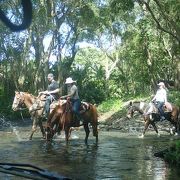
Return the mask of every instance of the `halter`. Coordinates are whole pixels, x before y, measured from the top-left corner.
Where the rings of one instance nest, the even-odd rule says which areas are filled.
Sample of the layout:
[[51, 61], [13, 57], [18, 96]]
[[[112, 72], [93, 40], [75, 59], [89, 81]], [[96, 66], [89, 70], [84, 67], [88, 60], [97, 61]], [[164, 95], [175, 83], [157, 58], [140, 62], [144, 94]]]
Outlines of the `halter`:
[[[23, 110], [28, 108], [22, 108], [22, 105], [26, 104], [23, 102], [25, 101], [24, 94], [21, 92], [18, 93], [19, 97], [17, 97], [17, 95], [14, 97], [20, 101], [17, 102], [17, 101], [14, 103], [12, 104], [16, 105], [16, 109], [19, 110]], [[21, 100], [19, 100], [19, 99], [20, 99]], [[20, 106], [21, 106], [21, 107], [20, 108]]]

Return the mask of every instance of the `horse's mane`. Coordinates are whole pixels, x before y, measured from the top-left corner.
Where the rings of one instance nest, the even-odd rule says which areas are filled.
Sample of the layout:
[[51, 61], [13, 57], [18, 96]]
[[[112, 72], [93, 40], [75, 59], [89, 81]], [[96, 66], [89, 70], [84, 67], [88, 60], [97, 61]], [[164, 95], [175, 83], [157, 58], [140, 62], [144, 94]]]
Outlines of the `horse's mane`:
[[37, 97], [32, 94], [28, 92], [19, 92], [27, 95], [29, 95], [31, 97], [36, 98], [34, 97]]

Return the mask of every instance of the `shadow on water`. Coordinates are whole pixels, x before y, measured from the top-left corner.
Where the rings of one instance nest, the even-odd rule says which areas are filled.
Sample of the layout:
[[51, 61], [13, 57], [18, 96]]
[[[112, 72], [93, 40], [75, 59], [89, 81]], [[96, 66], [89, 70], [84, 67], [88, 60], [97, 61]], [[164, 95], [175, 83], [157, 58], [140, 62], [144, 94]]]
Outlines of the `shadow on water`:
[[[154, 157], [154, 153], [170, 145], [173, 141], [169, 135], [164, 135], [158, 139], [155, 134], [149, 134], [143, 139], [139, 139], [135, 133], [105, 132], [99, 131], [99, 143], [95, 144], [95, 138], [90, 134], [88, 145], [84, 145], [84, 138], [85, 134], [84, 131], [79, 131], [73, 132], [72, 138], [68, 144], [66, 144], [62, 134], [60, 137], [56, 137], [52, 142], [45, 142], [41, 137], [41, 133], [37, 132], [34, 136], [34, 140], [28, 141], [30, 126], [25, 127], [16, 125], [16, 129], [17, 133], [12, 130], [9, 132], [5, 128], [0, 130], [0, 137], [1, 141], [0, 146], [1, 162], [22, 163], [29, 163], [47, 170], [61, 174], [61, 175], [75, 179], [146, 179], [153, 179], [157, 180], [172, 179], [176, 179], [179, 177], [178, 170], [169, 168], [165, 162], [161, 159]], [[9, 129], [13, 129], [12, 127], [9, 126]], [[18, 133], [19, 139], [17, 136]]]

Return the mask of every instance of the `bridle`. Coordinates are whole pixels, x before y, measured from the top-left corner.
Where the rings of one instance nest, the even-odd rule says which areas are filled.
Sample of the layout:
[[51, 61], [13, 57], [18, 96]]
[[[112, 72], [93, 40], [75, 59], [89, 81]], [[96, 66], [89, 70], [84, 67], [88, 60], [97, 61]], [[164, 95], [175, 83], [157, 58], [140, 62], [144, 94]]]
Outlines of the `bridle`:
[[0, 18], [3, 23], [13, 31], [19, 31], [27, 29], [30, 25], [32, 20], [32, 5], [31, 0], [21, 0], [21, 4], [23, 9], [23, 16], [22, 23], [19, 25], [17, 25], [11, 22], [10, 20], [0, 8]]
[[23, 110], [28, 108], [24, 108], [22, 107], [26, 104], [24, 103], [25, 99], [24, 96], [22, 92], [19, 92], [17, 97], [17, 93], [15, 96], [16, 100], [13, 104], [14, 105], [16, 105], [16, 109], [19, 110]]

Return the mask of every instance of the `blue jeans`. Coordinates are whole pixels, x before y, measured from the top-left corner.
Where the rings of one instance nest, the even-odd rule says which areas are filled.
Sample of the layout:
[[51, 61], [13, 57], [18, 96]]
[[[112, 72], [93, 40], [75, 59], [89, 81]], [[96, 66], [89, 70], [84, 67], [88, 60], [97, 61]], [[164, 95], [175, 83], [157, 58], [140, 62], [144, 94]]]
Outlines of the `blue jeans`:
[[164, 116], [164, 112], [163, 108], [164, 102], [157, 101], [156, 104], [157, 102], [157, 107], [159, 111], [161, 117]]
[[50, 109], [50, 104], [53, 102], [54, 98], [53, 96], [47, 96], [46, 98], [44, 110], [45, 110], [45, 115], [48, 116]]
[[73, 113], [74, 113], [79, 117], [80, 116], [80, 112], [78, 111], [80, 111], [80, 107], [81, 103], [80, 99], [75, 99], [77, 100], [71, 99], [72, 105], [72, 109]]

